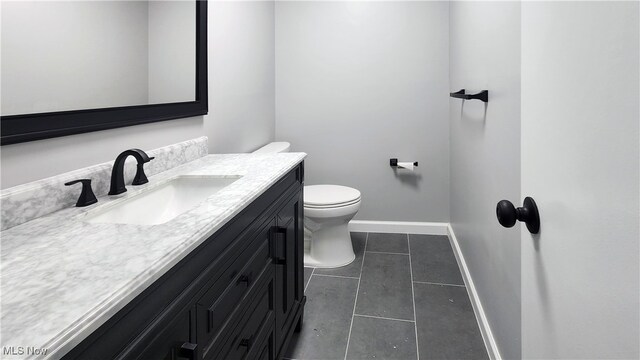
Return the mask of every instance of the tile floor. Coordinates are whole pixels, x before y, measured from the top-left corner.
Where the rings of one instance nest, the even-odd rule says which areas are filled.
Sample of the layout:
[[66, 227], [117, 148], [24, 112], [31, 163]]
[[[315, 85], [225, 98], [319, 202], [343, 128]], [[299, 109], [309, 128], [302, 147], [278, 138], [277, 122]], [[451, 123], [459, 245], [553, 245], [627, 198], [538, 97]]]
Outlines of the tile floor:
[[356, 259], [349, 265], [335, 269], [305, 268], [305, 292], [307, 300], [302, 331], [295, 334], [285, 359], [488, 359], [487, 355], [466, 289], [447, 236], [401, 234], [351, 233]]

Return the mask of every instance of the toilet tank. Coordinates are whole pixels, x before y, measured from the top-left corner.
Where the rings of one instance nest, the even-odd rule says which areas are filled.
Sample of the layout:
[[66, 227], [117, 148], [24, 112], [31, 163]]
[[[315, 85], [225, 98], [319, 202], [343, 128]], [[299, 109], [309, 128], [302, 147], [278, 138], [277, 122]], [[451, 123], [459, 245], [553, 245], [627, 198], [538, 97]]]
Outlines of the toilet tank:
[[286, 142], [272, 142], [260, 148], [253, 152], [254, 153], [264, 153], [262, 154], [271, 153], [277, 153], [288, 152], [290, 148], [290, 143]]

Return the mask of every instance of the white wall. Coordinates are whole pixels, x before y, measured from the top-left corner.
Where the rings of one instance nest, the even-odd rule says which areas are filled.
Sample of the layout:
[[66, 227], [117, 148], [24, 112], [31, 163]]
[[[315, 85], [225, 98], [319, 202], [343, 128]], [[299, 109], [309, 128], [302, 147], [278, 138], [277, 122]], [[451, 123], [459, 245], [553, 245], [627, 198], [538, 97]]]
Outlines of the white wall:
[[527, 2], [522, 4], [522, 195], [534, 197], [540, 210], [541, 229], [538, 237], [522, 231], [522, 357], [534, 359], [638, 359], [640, 355], [640, 163], [640, 2], [598, 2]]
[[517, 359], [521, 357], [520, 328], [520, 233], [515, 229], [505, 229], [498, 224], [495, 213], [496, 202], [506, 198], [518, 205], [520, 197], [520, 4], [516, 2], [451, 2], [450, 7], [450, 79], [452, 92], [465, 87], [469, 92], [489, 89], [489, 101], [487, 105], [477, 100], [463, 102], [458, 99], [450, 99], [451, 223], [474, 282], [500, 352], [504, 359]]
[[150, 149], [205, 135], [209, 137], [210, 153], [239, 152], [251, 151], [274, 138], [274, 72], [273, 2], [244, 2], [238, 3], [211, 1], [209, 5], [209, 114], [203, 117], [195, 117], [89, 133], [4, 146], [0, 148], [1, 167], [0, 186], [5, 188], [113, 159], [123, 150], [134, 147]]
[[275, 116], [274, 55], [274, 1], [211, 1], [209, 7], [209, 113], [205, 118], [205, 133], [209, 138], [210, 152], [214, 153], [251, 151], [274, 139]]
[[[448, 2], [300, 2], [277, 1], [276, 9], [276, 140], [291, 142], [293, 151], [304, 151], [309, 155], [305, 163], [307, 184], [329, 183], [351, 186], [362, 191], [362, 207], [356, 218], [371, 220], [448, 221], [449, 170], [448, 165], [449, 122], [448, 115]], [[414, 173], [396, 176], [388, 162], [393, 156], [405, 161], [419, 161], [420, 165]]]
[[187, 118], [88, 133], [2, 146], [0, 150], [1, 163], [0, 182], [1, 188], [6, 188], [88, 166], [108, 161], [113, 161], [120, 152], [130, 148], [151, 149], [198, 137], [204, 135], [202, 117]]
[[148, 1], [148, 8], [148, 104], [171, 102], [194, 101], [196, 89], [195, 83], [196, 73], [196, 43], [194, 33], [196, 26], [196, 12], [195, 1]]
[[[94, 108], [146, 104], [148, 96], [147, 71], [147, 3], [134, 1], [85, 2], [79, 1], [2, 1], [1, 66], [3, 115], [8, 115], [68, 110], [80, 108]], [[79, 54], [76, 49], [84, 49]]]

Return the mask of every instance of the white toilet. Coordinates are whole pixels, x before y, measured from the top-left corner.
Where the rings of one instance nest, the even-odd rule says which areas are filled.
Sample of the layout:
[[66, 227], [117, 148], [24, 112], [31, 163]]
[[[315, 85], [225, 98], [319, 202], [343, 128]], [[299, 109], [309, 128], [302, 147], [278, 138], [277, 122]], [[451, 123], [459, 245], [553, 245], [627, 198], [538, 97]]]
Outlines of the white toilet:
[[[344, 266], [352, 262], [355, 257], [348, 228], [348, 224], [360, 208], [361, 196], [359, 191], [350, 187], [335, 185], [312, 185], [304, 187], [305, 254], [304, 259], [305, 266], [328, 268]], [[264, 153], [287, 152], [291, 146], [288, 142], [275, 142], [266, 145], [253, 153]]]
[[350, 187], [335, 185], [312, 185], [304, 187], [305, 241], [309, 241], [309, 250], [305, 252], [304, 262], [306, 266], [329, 268], [343, 266], [352, 262], [355, 257], [348, 228], [348, 224], [360, 208], [361, 200], [361, 195], [359, 191]]

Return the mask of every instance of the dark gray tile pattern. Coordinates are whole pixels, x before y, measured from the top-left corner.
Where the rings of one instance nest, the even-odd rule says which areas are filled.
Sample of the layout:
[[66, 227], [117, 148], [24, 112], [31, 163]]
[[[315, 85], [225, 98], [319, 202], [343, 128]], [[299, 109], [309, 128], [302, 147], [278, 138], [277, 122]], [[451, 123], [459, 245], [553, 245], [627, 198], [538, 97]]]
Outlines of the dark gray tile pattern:
[[322, 276], [312, 276], [306, 292], [307, 300], [304, 314], [303, 325], [300, 333], [295, 333], [285, 357], [293, 359], [344, 359], [358, 283], [357, 279]]
[[391, 320], [363, 317], [356, 315], [353, 320], [353, 322], [347, 356], [347, 359], [393, 359], [404, 360], [417, 359], [417, 353], [415, 327], [413, 322]]
[[407, 234], [372, 233], [369, 233], [367, 244], [367, 251], [378, 252], [400, 253], [405, 254], [409, 253]]
[[362, 266], [362, 260], [365, 247], [365, 243], [367, 239], [367, 233], [352, 232], [351, 236], [354, 252], [356, 256], [355, 260], [351, 263], [345, 266], [333, 269], [326, 269], [316, 268], [315, 274], [339, 276], [356, 277], [360, 277], [360, 273]]
[[305, 268], [305, 278], [307, 300], [302, 331], [295, 333], [285, 359], [364, 359], [425, 359], [484, 359], [488, 358], [469, 298], [448, 239], [444, 236], [351, 233], [356, 258], [352, 264], [338, 269], [319, 269]]
[[365, 255], [355, 313], [365, 315], [408, 320], [413, 320], [414, 317], [409, 256], [407, 255], [372, 253], [367, 252]]
[[412, 262], [413, 280], [423, 282], [464, 285], [462, 277], [451, 246], [448, 237], [443, 235], [415, 235], [411, 234], [409, 237]]
[[488, 359], [486, 351], [474, 313], [465, 287], [460, 287], [414, 283], [419, 351], [421, 359]]

